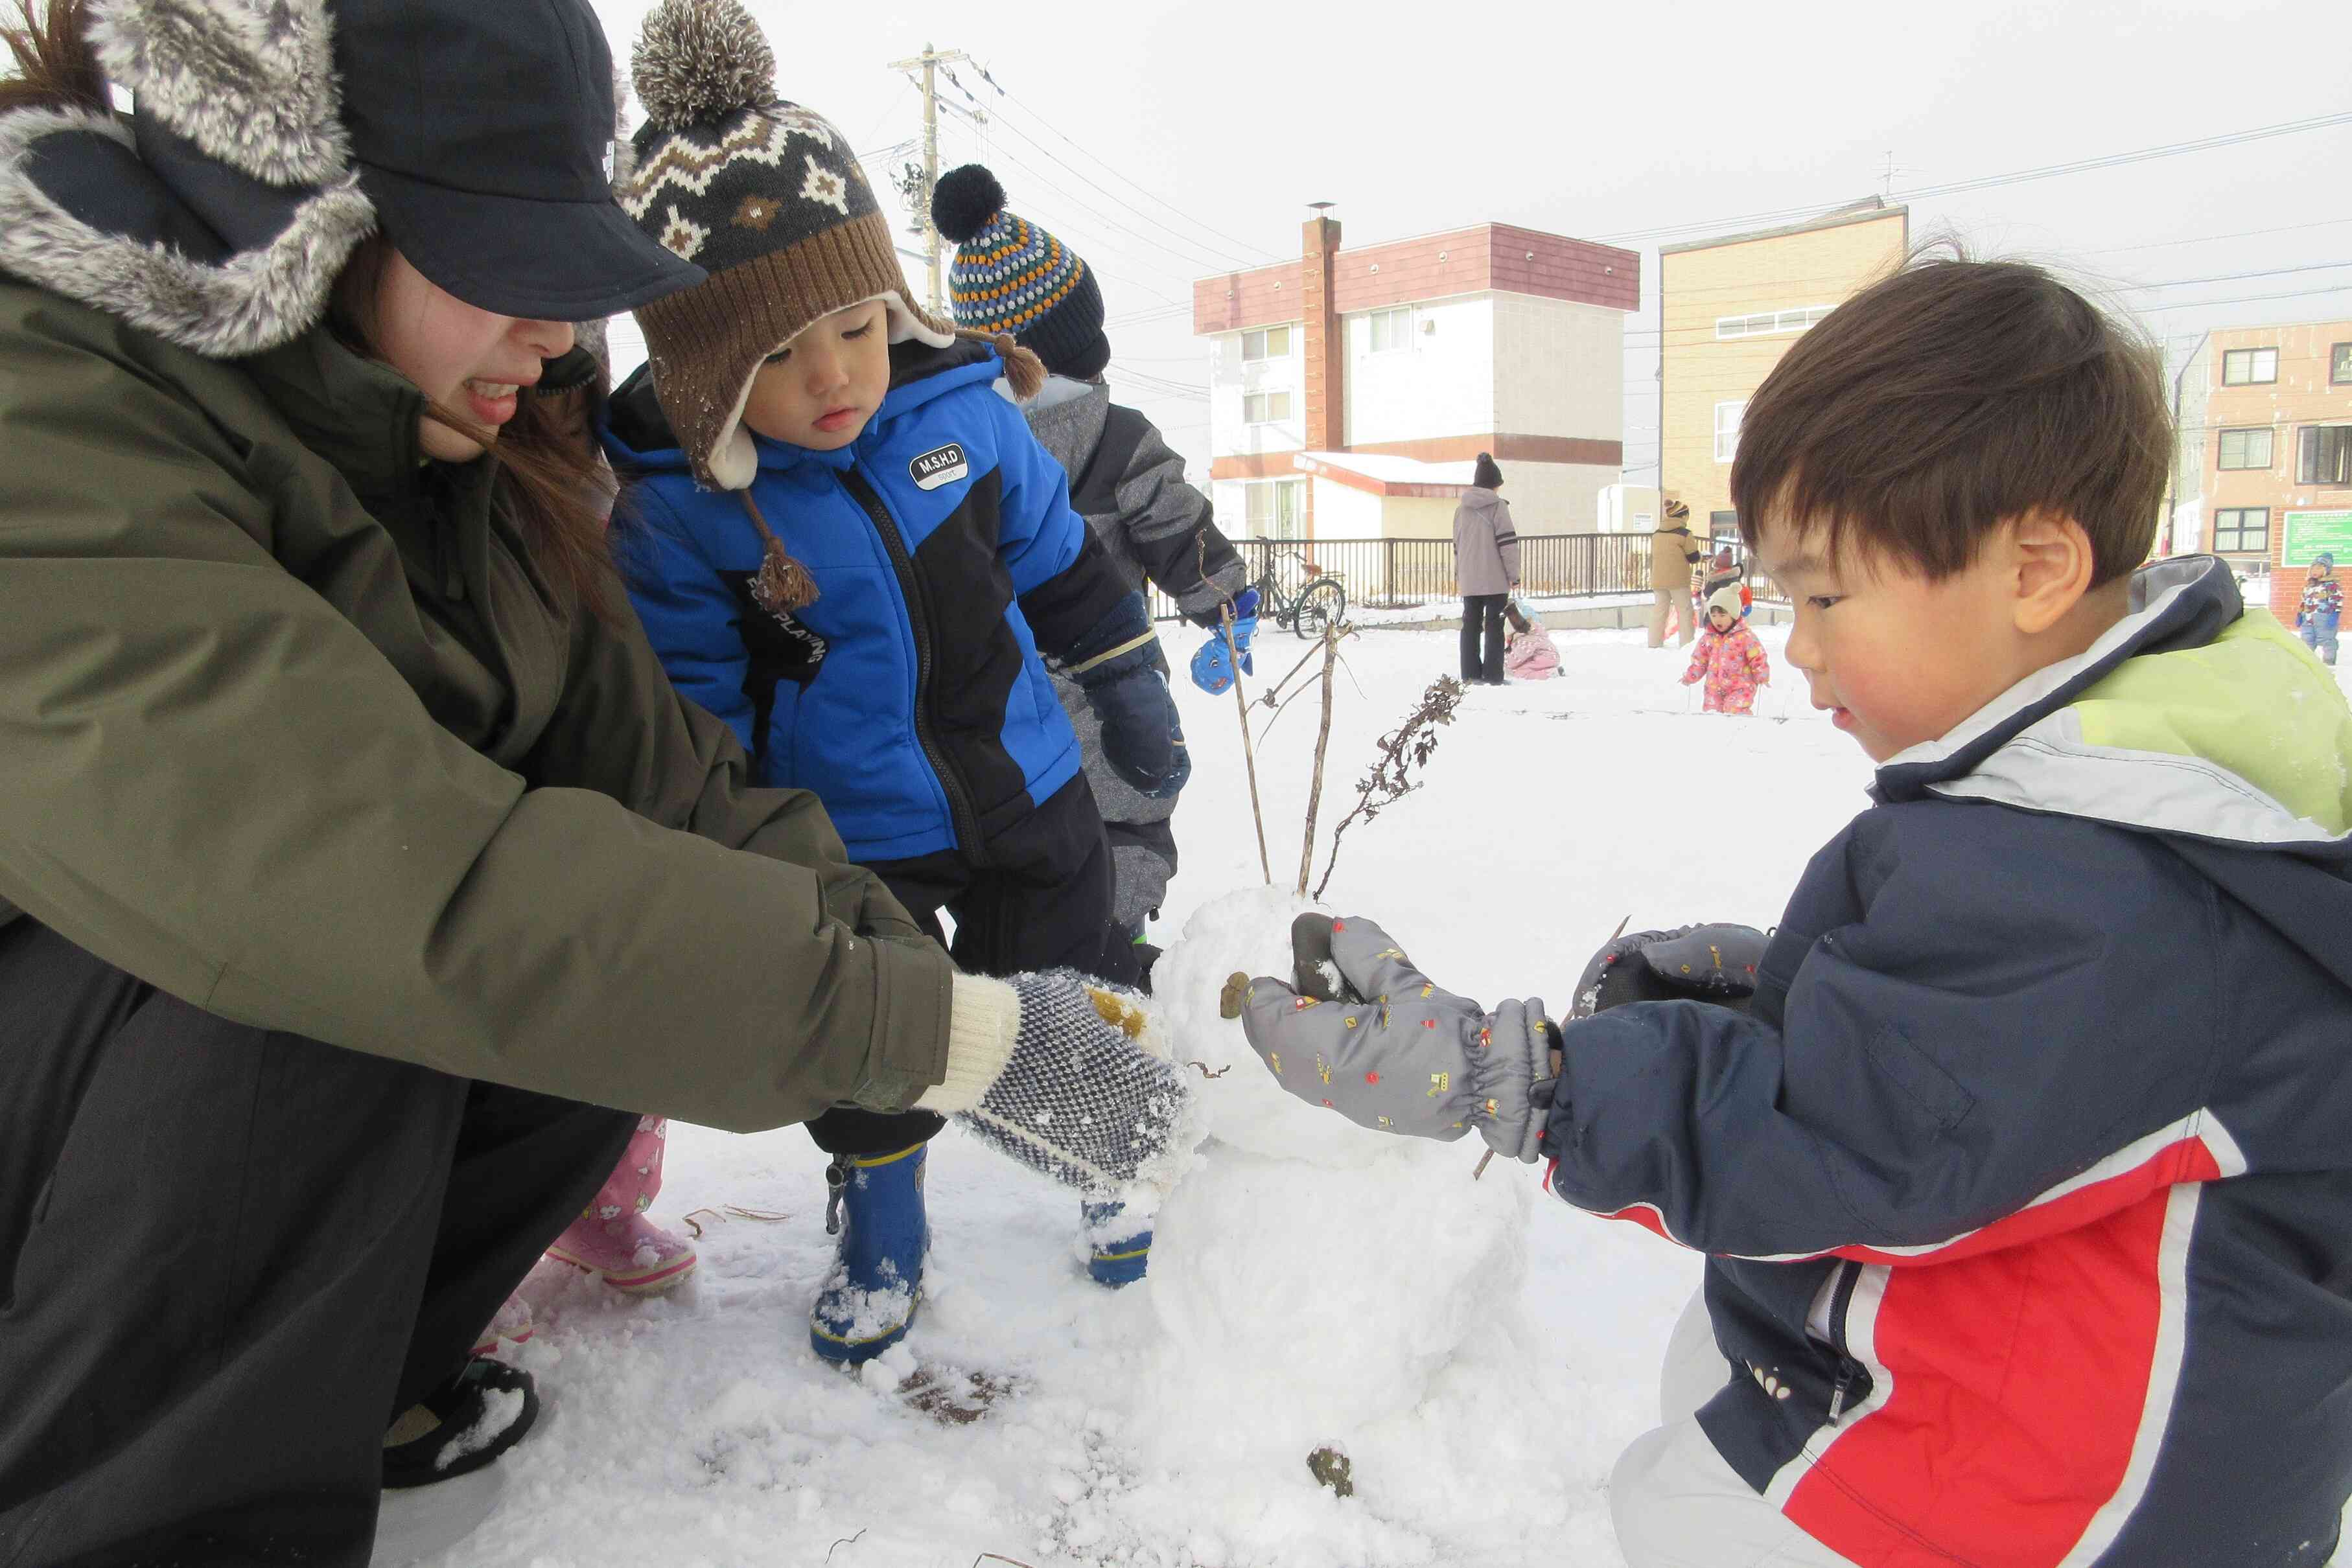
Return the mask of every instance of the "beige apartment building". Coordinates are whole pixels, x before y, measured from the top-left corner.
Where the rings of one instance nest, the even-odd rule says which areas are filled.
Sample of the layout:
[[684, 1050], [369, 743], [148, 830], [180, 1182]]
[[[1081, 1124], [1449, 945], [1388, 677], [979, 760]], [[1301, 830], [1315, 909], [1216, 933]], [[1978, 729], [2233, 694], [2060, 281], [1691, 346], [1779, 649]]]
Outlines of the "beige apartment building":
[[2314, 553], [2330, 549], [2341, 566], [2352, 567], [2352, 319], [2304, 324], [2216, 329], [2204, 338], [2176, 376], [2175, 401], [2179, 436], [2168, 538], [2170, 553], [2212, 552], [2250, 567], [2271, 566], [2271, 607], [2290, 622]]
[[1662, 326], [1659, 415], [1662, 491], [1676, 495], [1690, 507], [1693, 532], [1722, 538], [1738, 531], [1729, 492], [1730, 469], [1746, 403], [1799, 335], [1847, 298], [1899, 267], [1909, 247], [1908, 210], [1873, 198], [1806, 223], [1661, 247]]

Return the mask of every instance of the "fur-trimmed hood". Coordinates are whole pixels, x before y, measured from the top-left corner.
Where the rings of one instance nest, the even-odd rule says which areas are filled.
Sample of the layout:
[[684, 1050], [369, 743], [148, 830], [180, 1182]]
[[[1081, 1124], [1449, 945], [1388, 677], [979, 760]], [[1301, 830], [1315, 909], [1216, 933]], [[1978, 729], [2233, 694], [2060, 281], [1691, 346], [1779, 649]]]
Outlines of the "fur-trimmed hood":
[[89, 37], [110, 82], [131, 94], [131, 113], [78, 107], [21, 110], [0, 117], [0, 268], [211, 358], [241, 358], [289, 341], [323, 318], [335, 280], [352, 252], [377, 226], [374, 207], [360, 188], [342, 126], [326, 0], [91, 0]]

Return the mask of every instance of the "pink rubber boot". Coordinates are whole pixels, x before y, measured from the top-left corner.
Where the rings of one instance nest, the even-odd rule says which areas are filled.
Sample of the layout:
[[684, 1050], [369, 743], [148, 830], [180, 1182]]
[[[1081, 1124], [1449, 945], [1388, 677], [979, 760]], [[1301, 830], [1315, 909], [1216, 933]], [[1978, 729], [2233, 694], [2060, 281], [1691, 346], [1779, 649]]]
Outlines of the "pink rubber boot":
[[583, 1215], [546, 1250], [548, 1258], [603, 1275], [607, 1284], [625, 1292], [648, 1294], [667, 1291], [684, 1281], [696, 1267], [697, 1258], [691, 1244], [653, 1224], [644, 1215], [659, 1191], [667, 1125], [665, 1118], [644, 1116], [618, 1166]]

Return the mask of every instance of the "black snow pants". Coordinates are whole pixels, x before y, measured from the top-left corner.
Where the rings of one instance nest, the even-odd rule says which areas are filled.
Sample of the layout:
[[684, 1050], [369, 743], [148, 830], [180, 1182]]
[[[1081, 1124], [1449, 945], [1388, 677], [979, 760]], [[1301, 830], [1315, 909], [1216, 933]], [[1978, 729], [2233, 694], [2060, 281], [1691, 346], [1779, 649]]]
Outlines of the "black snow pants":
[[[951, 849], [901, 860], [866, 862], [919, 925], [946, 946], [964, 972], [996, 976], [1057, 967], [1074, 968], [1124, 986], [1135, 983], [1133, 953], [1106, 943], [1112, 902], [1111, 862], [1104, 827], [1090, 788], [1082, 773], [988, 844], [983, 857]], [[877, 1113], [853, 1107], [835, 1107], [805, 1124], [819, 1147], [830, 1154], [856, 1156], [891, 1153], [930, 1139], [943, 1126], [943, 1118], [928, 1112]], [[956, 929], [950, 942], [939, 915], [943, 908], [955, 918]], [[1108, 973], [1124, 961], [1126, 973]]]
[[372, 1555], [385, 1429], [394, 1416], [457, 1369], [504, 1298], [598, 1189], [624, 1151], [638, 1118], [232, 1023], [144, 984], [26, 918], [0, 927], [0, 1563], [12, 1567], [297, 1563], [362, 1568]]
[[1464, 595], [1460, 641], [1461, 679], [1465, 683], [1504, 684], [1503, 607], [1508, 597], [1507, 593]]

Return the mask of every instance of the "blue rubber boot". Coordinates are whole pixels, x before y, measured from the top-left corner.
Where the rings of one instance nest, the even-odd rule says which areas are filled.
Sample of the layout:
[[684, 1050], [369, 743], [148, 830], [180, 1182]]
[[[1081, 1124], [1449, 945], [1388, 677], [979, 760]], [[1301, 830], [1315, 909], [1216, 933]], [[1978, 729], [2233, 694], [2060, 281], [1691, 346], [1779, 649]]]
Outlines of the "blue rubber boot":
[[825, 1173], [829, 1188], [827, 1230], [841, 1235], [835, 1263], [811, 1312], [811, 1343], [818, 1357], [849, 1366], [873, 1359], [903, 1338], [917, 1311], [929, 1232], [922, 1192], [928, 1145], [919, 1144], [894, 1153], [864, 1156], [836, 1155]]
[[1139, 1230], [1122, 1221], [1124, 1205], [1117, 1203], [1087, 1203], [1081, 1208], [1090, 1245], [1088, 1273], [1096, 1282], [1115, 1289], [1142, 1280], [1147, 1270], [1153, 1232], [1147, 1222]]

